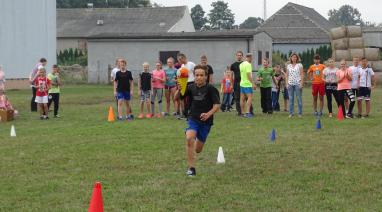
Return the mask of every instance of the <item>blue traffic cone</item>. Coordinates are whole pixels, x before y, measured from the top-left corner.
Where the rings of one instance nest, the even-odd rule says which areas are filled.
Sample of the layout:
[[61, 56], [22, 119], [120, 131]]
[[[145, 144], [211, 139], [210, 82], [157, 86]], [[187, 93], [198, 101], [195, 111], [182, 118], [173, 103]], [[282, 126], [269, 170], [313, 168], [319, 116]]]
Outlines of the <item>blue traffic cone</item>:
[[276, 138], [276, 134], [275, 129], [272, 129], [272, 131], [270, 135], [270, 140], [271, 142], [275, 142]]
[[318, 130], [322, 128], [321, 126], [321, 122], [320, 119], [317, 120], [316, 129], [318, 129]]

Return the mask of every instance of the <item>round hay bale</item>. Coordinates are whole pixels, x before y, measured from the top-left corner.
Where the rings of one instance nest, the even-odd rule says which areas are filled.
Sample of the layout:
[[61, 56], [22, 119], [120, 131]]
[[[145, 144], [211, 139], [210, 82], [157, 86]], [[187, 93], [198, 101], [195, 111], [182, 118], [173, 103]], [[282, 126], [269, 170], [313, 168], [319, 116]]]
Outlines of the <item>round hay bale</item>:
[[347, 36], [351, 38], [358, 37], [362, 37], [362, 30], [361, 26], [348, 26], [347, 29]]
[[382, 72], [382, 61], [374, 61], [370, 62], [371, 64], [371, 66], [374, 71], [378, 71]]
[[364, 48], [364, 41], [362, 37], [359, 37], [355, 38], [351, 38], [349, 39], [349, 43], [348, 45], [350, 49], [359, 49]]
[[343, 27], [332, 28], [330, 31], [331, 36], [332, 40], [336, 40], [341, 38], [345, 38], [347, 34], [347, 30], [346, 27], [342, 26]]
[[335, 50], [334, 55], [335, 61], [342, 61], [340, 60], [344, 59], [348, 61], [350, 60], [350, 52], [347, 50]]
[[357, 57], [361, 59], [362, 58], [365, 56], [364, 49], [351, 49], [349, 50], [351, 59], [355, 57]]
[[342, 39], [337, 39], [332, 41], [332, 47], [336, 50], [347, 50], [349, 47], [349, 39], [347, 38], [340, 38]]
[[372, 61], [378, 61], [379, 59], [379, 49], [377, 48], [366, 48], [364, 50], [365, 52], [365, 56], [367, 60]]

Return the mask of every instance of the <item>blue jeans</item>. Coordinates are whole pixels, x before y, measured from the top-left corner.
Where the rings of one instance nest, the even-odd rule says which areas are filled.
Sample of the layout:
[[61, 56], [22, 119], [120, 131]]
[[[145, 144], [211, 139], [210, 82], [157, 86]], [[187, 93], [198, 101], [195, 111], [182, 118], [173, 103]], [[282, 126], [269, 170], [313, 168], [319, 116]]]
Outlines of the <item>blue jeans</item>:
[[302, 115], [302, 90], [299, 85], [289, 85], [288, 89], [289, 97], [289, 111], [291, 115], [294, 115], [294, 96], [295, 94], [297, 98], [298, 108], [298, 114], [301, 115]]
[[224, 93], [223, 96], [223, 100], [221, 106], [221, 110], [224, 111], [230, 109], [231, 105], [230, 106], [231, 95], [232, 97], [231, 93]]
[[279, 98], [279, 93], [281, 92], [277, 91], [272, 91], [272, 109], [275, 111], [280, 111]]

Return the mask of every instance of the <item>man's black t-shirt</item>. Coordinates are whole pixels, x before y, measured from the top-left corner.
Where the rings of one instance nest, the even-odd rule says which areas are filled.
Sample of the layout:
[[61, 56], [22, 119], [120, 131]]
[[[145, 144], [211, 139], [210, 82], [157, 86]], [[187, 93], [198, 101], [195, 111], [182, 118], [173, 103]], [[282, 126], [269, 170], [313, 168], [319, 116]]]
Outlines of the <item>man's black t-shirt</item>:
[[115, 80], [117, 83], [117, 92], [130, 92], [130, 79], [131, 81], [133, 80], [132, 73], [130, 71], [126, 70], [125, 72], [119, 71], [116, 73], [116, 77]]
[[236, 83], [240, 83], [241, 78], [240, 73], [240, 64], [244, 61], [237, 61], [231, 65], [231, 69], [234, 73], [234, 82]]
[[147, 91], [151, 90], [151, 73], [147, 72], [142, 72], [141, 74], [140, 72], [141, 88], [139, 88], [143, 91]]
[[207, 84], [201, 87], [197, 87], [196, 83], [188, 85], [188, 86], [184, 95], [190, 97], [191, 111], [189, 117], [190, 118], [195, 121], [203, 123], [212, 125], [213, 123], [213, 116], [206, 120], [207, 121], [203, 121], [199, 118], [202, 113], [206, 113], [210, 111], [213, 107], [214, 104], [220, 104], [220, 98], [218, 90], [213, 86], [209, 84]]
[[213, 70], [212, 66], [208, 65], [207, 66], [208, 73], [207, 78], [207, 83], [209, 83], [210, 79], [210, 75], [214, 73]]

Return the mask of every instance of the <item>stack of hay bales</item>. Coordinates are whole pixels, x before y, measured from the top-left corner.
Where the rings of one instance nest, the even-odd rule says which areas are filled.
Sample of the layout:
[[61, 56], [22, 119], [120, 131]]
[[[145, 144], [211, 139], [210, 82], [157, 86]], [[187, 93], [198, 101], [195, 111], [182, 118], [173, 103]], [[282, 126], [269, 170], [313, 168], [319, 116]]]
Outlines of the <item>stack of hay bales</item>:
[[358, 58], [366, 57], [374, 70], [378, 71], [382, 71], [382, 62], [379, 57], [379, 48], [365, 48], [362, 33], [362, 28], [359, 26], [343, 26], [341, 27], [331, 29], [331, 42], [333, 53], [333, 57], [336, 61], [336, 65], [339, 66], [339, 60], [345, 59], [348, 65], [352, 65], [352, 58], [355, 57], [360, 57]]

